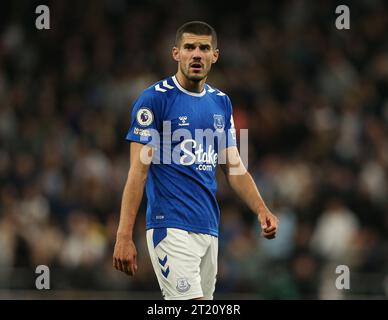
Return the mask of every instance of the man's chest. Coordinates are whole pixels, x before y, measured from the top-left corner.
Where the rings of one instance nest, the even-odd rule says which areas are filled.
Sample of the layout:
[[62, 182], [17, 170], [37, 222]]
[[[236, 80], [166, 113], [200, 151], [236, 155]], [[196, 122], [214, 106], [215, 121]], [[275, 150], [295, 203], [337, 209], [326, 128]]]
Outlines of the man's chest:
[[167, 109], [164, 116], [163, 122], [167, 122], [166, 124], [170, 126], [172, 133], [178, 130], [183, 133], [187, 131], [194, 135], [196, 131], [205, 130], [219, 132], [224, 131], [227, 115], [222, 105], [217, 104], [212, 101], [192, 101], [189, 103], [184, 103], [178, 101], [170, 104]]

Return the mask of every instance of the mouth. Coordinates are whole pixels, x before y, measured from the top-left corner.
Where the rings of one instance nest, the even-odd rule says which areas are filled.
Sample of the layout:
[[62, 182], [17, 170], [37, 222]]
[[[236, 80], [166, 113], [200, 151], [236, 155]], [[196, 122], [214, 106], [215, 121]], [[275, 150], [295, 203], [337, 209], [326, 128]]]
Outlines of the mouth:
[[203, 67], [201, 63], [196, 62], [191, 64], [190, 63], [190, 68], [195, 71], [200, 71]]

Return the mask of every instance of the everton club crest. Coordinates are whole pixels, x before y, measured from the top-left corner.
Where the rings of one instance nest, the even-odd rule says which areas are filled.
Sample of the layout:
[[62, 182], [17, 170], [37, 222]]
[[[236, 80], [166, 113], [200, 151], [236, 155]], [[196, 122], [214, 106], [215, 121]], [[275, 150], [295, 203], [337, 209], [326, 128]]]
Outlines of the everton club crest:
[[224, 116], [222, 115], [214, 114], [214, 127], [217, 132], [223, 132], [225, 127], [225, 123]]

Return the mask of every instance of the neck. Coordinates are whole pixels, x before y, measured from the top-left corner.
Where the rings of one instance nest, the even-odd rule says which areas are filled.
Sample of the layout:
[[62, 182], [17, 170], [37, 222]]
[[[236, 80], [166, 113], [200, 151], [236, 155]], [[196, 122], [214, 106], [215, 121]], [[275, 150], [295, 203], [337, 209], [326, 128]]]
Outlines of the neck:
[[184, 76], [180, 70], [175, 75], [177, 80], [182, 87], [187, 90], [193, 92], [197, 93], [201, 93], [204, 89], [207, 77], [199, 81], [193, 81], [188, 79]]

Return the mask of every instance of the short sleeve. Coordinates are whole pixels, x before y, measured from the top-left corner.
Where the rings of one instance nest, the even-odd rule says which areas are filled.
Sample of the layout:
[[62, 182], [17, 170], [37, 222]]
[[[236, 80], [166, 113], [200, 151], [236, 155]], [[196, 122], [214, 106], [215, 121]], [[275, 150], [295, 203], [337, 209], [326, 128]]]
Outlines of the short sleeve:
[[134, 103], [132, 108], [130, 128], [129, 129], [125, 140], [137, 142], [144, 144], [150, 144], [155, 146], [159, 140], [162, 120], [160, 114], [160, 103], [152, 96], [148, 94], [143, 93]]
[[227, 117], [225, 127], [225, 132], [226, 142], [225, 146], [226, 148], [237, 145], [236, 136], [236, 132], [234, 124], [233, 115], [233, 108], [230, 100], [227, 96], [226, 98], [227, 110]]

